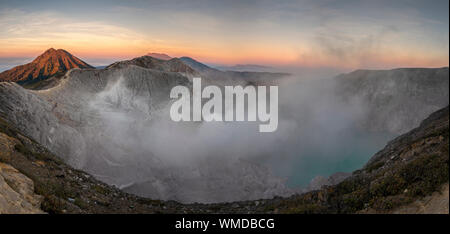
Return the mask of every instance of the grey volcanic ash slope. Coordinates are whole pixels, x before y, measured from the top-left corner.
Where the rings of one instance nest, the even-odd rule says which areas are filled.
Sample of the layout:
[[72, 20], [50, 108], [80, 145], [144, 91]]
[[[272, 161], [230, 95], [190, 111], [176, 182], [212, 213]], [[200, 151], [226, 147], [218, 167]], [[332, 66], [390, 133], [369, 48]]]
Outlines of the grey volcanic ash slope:
[[386, 70], [359, 70], [346, 74], [341, 75], [335, 78], [337, 95], [347, 102], [351, 103], [357, 101], [365, 108], [365, 116], [360, 124], [366, 129], [377, 131], [388, 131], [396, 134], [400, 134], [410, 130], [415, 127], [426, 117], [431, 113], [449, 104], [449, 67], [435, 69], [417, 68]]
[[164, 71], [178, 68], [171, 66], [160, 66], [158, 70], [123, 63], [101, 70], [72, 70], [64, 76], [58, 86], [47, 90], [35, 91], [27, 90], [14, 83], [0, 83], [0, 114], [26, 134], [45, 146], [76, 168], [84, 170], [101, 180], [137, 194], [157, 199], [179, 200], [185, 202], [210, 202], [267, 198], [288, 193], [282, 181], [274, 177], [265, 169], [234, 155], [229, 155], [209, 148], [201, 142], [201, 138], [194, 142], [188, 140], [199, 131], [196, 124], [175, 129], [168, 117], [167, 106], [171, 87], [178, 85], [189, 85], [189, 78], [179, 73]]

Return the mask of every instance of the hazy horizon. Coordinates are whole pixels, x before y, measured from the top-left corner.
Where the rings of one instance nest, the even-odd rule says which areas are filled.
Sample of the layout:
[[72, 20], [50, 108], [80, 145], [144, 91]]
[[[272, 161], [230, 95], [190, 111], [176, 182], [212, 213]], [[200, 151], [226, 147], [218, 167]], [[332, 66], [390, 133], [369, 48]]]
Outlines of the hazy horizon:
[[[338, 74], [351, 72], [359, 69], [378, 70], [388, 70], [400, 68], [436, 68], [449, 67], [449, 65], [439, 66], [434, 67], [420, 66], [405, 66], [381, 68], [360, 67], [358, 68], [338, 68], [330, 66], [328, 67], [312, 67], [290, 66], [284, 66], [253, 64], [248, 63], [240, 64], [228, 64], [206, 63], [193, 58], [202, 63], [210, 67], [218, 69], [223, 69], [230, 68], [234, 66], [247, 65], [261, 66], [265, 66], [265, 72], [282, 72], [300, 74], [302, 73], [310, 75], [319, 76], [322, 78], [330, 78]], [[0, 72], [2, 72], [14, 68], [14, 67], [26, 64], [32, 62], [37, 56], [35, 57], [0, 57]], [[125, 58], [90, 58], [84, 59], [74, 54], [73, 55], [81, 59], [87, 63], [95, 67], [102, 67], [107, 66], [119, 61], [128, 60], [136, 57]], [[256, 71], [254, 70], [244, 70], [242, 71]], [[143, 56], [146, 54], [142, 55], [136, 56], [137, 57]]]

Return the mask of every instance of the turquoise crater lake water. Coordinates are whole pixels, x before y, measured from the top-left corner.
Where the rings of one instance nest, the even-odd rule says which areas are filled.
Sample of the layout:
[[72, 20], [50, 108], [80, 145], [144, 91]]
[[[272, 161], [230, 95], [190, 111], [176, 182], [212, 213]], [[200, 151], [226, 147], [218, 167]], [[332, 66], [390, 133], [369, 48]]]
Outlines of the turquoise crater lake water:
[[328, 139], [324, 136], [324, 141], [319, 144], [314, 144], [310, 145], [299, 142], [297, 150], [287, 160], [286, 165], [278, 164], [275, 167], [272, 162], [270, 166], [276, 175], [287, 179], [287, 185], [292, 188], [306, 188], [310, 182], [314, 177], [319, 176], [327, 177], [337, 172], [352, 172], [363, 167], [372, 156], [383, 148], [388, 142], [397, 136], [389, 133], [379, 133], [355, 131], [341, 133], [340, 137]]

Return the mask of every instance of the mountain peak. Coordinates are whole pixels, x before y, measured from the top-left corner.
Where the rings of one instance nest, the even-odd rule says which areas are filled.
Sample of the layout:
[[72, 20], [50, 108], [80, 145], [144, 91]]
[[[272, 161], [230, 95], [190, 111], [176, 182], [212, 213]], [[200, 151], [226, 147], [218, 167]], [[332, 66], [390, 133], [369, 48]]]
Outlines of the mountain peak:
[[165, 60], [169, 60], [173, 58], [168, 55], [163, 53], [149, 53], [145, 55], [148, 56], [158, 59]]
[[155, 58], [151, 56], [142, 56], [130, 60], [122, 61], [111, 64], [106, 69], [114, 68], [118, 68], [126, 66], [133, 65], [145, 68], [150, 69], [169, 72], [179, 72], [189, 74], [196, 74], [196, 71], [192, 68], [184, 63], [178, 58], [173, 58], [169, 60], [164, 60]]
[[7, 81], [24, 83], [30, 81], [38, 79], [41, 80], [46, 79], [57, 74], [61, 74], [73, 68], [94, 68], [88, 64], [66, 51], [67, 50], [50, 48], [43, 53], [37, 57], [30, 63], [23, 65], [17, 66], [9, 70], [0, 73], [0, 81]]

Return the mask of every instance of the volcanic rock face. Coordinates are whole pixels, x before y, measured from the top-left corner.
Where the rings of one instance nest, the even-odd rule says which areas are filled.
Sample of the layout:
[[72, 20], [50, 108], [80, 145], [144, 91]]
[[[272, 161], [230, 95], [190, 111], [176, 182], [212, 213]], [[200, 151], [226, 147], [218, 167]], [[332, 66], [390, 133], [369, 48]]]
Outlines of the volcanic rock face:
[[346, 102], [360, 105], [364, 108], [365, 116], [359, 125], [364, 128], [372, 131], [387, 132], [398, 134], [404, 133], [419, 125], [420, 121], [433, 112], [448, 105], [449, 101], [449, 67], [433, 69], [419, 68], [384, 70], [360, 70], [347, 74], [341, 75], [335, 78], [337, 95]]
[[30, 213], [44, 213], [40, 208], [40, 200], [41, 200], [39, 195], [34, 194], [34, 190], [33, 181], [24, 175], [19, 172], [14, 168], [9, 165], [0, 162], [0, 214], [7, 213], [21, 213], [25, 214]]
[[12, 68], [12, 69], [0, 73], [0, 81], [23, 82], [31, 81], [37, 79], [42, 80], [57, 74], [62, 74], [67, 71], [73, 68], [94, 68], [66, 51], [61, 49], [56, 50], [52, 48], [46, 51], [30, 63]]
[[[282, 180], [273, 176], [264, 168], [229, 155], [223, 155], [217, 152], [215, 158], [204, 158], [185, 152], [170, 151], [178, 142], [170, 138], [178, 136], [170, 132], [170, 128], [160, 127], [166, 124], [173, 125], [167, 115], [170, 102], [169, 94], [172, 87], [179, 85], [191, 86], [185, 71], [195, 73], [193, 69], [175, 59], [164, 61], [148, 57], [142, 57], [134, 60], [116, 63], [103, 70], [74, 69], [65, 74], [58, 85], [50, 89], [37, 91], [27, 90], [14, 83], [0, 83], [0, 115], [22, 131], [58, 155], [75, 168], [84, 170], [102, 181], [130, 192], [155, 199], [174, 200], [186, 202], [214, 202], [268, 198], [278, 195], [290, 194]], [[196, 135], [198, 124], [187, 124], [186, 131]], [[161, 152], [156, 149], [168, 152]]]
[[[34, 184], [32, 180], [18, 171], [13, 167], [7, 164], [0, 162], [0, 214], [9, 213], [44, 213], [40, 208], [42, 197], [34, 193]], [[0, 153], [3, 156], [10, 157], [14, 150], [14, 146], [19, 141], [0, 132]]]

